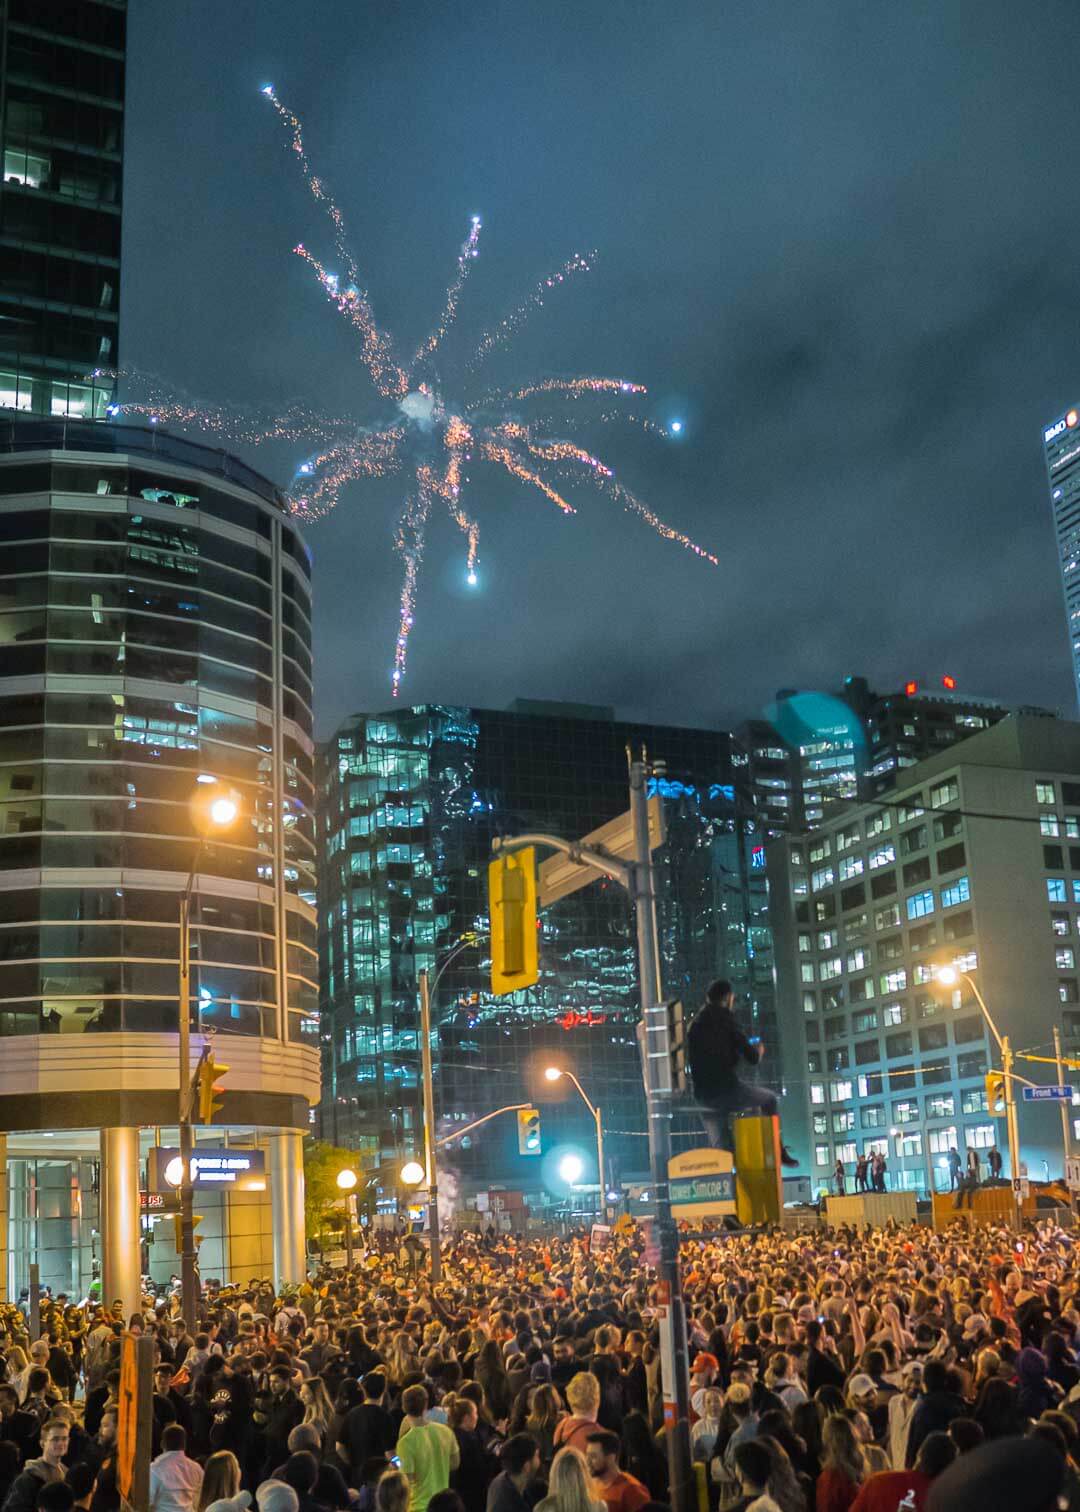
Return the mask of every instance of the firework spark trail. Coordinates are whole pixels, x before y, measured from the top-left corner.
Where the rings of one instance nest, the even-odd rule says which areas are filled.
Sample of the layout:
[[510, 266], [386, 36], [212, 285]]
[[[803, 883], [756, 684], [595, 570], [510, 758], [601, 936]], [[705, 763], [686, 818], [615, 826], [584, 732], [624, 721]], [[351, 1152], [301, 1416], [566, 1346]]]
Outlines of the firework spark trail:
[[351, 482], [364, 478], [385, 476], [401, 468], [400, 444], [405, 430], [398, 428], [356, 437], [309, 459], [301, 468], [301, 476], [311, 476], [311, 485], [301, 491], [294, 487], [291, 499], [292, 512], [310, 518], [321, 518], [330, 513], [338, 502], [341, 489]]
[[[461, 500], [473, 458], [495, 465], [541, 494], [567, 516], [577, 510], [543, 473], [580, 480], [586, 475], [596, 488], [648, 523], [658, 534], [718, 566], [717, 558], [666, 523], [615, 478], [612, 469], [585, 447], [561, 437], [585, 426], [585, 398], [638, 397], [647, 392], [641, 384], [609, 377], [541, 378], [467, 403], [447, 393], [435, 358], [457, 315], [461, 294], [478, 246], [480, 219], [474, 216], [435, 325], [406, 366], [398, 362], [390, 334], [379, 327], [346, 242], [344, 217], [308, 160], [300, 121], [267, 86], [263, 91], [290, 132], [292, 150], [313, 197], [329, 217], [345, 278], [331, 272], [302, 244], [294, 250], [309, 266], [330, 302], [356, 335], [362, 362], [384, 404], [374, 424], [324, 415], [298, 404], [264, 415], [201, 406], [148, 384], [133, 402], [110, 406], [110, 415], [126, 413], [203, 430], [239, 443], [307, 438], [312, 451], [297, 471], [289, 497], [292, 511], [303, 518], [318, 519], [334, 509], [344, 488], [355, 481], [407, 470], [411, 479], [393, 541], [404, 568], [392, 679], [392, 695], [400, 694], [415, 617], [426, 536], [433, 504], [442, 498], [455, 525], [467, 539], [467, 582], [476, 584], [480, 528]], [[577, 254], [534, 287], [521, 304], [485, 333], [464, 370], [471, 374], [571, 277], [591, 270], [594, 254]], [[641, 415], [624, 415], [610, 408], [599, 417], [604, 423], [627, 419], [656, 435], [668, 433]]]
[[394, 544], [404, 563], [404, 574], [401, 591], [399, 625], [392, 678], [394, 697], [398, 695], [405, 670], [409, 637], [414, 621], [418, 578], [423, 556], [426, 528], [430, 512], [431, 494], [435, 486], [435, 478], [427, 466], [417, 469], [417, 495], [408, 500], [400, 518]]
[[343, 214], [319, 177], [315, 174], [307, 154], [303, 139], [302, 121], [279, 99], [272, 85], [266, 85], [261, 92], [268, 98], [279, 117], [291, 133], [291, 146], [301, 166], [302, 175], [316, 201], [324, 208], [334, 227], [336, 247], [352, 283], [359, 284], [360, 280], [356, 264], [347, 242]]
[[600, 377], [583, 376], [569, 379], [552, 378], [543, 380], [512, 390], [494, 392], [480, 401], [480, 406], [488, 402], [508, 404], [525, 401], [536, 395], [558, 394], [568, 398], [578, 398], [600, 394], [617, 394], [643, 395], [648, 392], [645, 386], [625, 380]]
[[[485, 459], [502, 466], [516, 478], [535, 487], [566, 514], [573, 514], [577, 512], [574, 507], [553, 488], [538, 474], [526, 466], [510, 447], [489, 439], [482, 442], [480, 450]], [[500, 434], [503, 428], [499, 428], [494, 434]]]
[[478, 255], [477, 248], [481, 226], [480, 216], [473, 216], [469, 233], [459, 252], [457, 272], [448, 288], [443, 310], [434, 328], [421, 344], [414, 357], [414, 363], [433, 354], [455, 319], [459, 298], [473, 261]]
[[471, 369], [478, 366], [494, 349], [502, 344], [521, 327], [536, 310], [543, 307], [547, 295], [578, 273], [591, 271], [597, 252], [593, 250], [585, 254], [575, 253], [558, 269], [541, 280], [525, 300], [500, 321], [497, 325], [484, 333], [468, 365]]
[[313, 269], [328, 298], [357, 331], [361, 338], [363, 360], [379, 393], [385, 397], [402, 398], [408, 392], [409, 384], [407, 375], [393, 357], [390, 340], [380, 329], [374, 319], [369, 304], [355, 285], [347, 285], [343, 290], [338, 276], [327, 272], [322, 263], [301, 243], [294, 248], [295, 253]]
[[296, 403], [279, 412], [208, 405], [187, 398], [171, 389], [160, 380], [133, 368], [95, 369], [87, 378], [108, 378], [115, 382], [134, 383], [143, 397], [118, 402], [112, 407], [115, 415], [143, 417], [153, 424], [170, 424], [198, 429], [239, 444], [259, 445], [267, 441], [330, 440], [356, 430], [355, 420], [334, 416]]

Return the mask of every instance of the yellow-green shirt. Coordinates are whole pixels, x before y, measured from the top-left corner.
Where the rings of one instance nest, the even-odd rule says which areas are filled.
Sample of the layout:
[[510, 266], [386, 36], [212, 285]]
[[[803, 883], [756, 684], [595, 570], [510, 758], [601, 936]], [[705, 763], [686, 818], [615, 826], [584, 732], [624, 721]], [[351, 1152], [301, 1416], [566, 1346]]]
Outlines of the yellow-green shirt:
[[429, 1422], [403, 1432], [397, 1443], [397, 1455], [410, 1482], [410, 1512], [425, 1512], [431, 1498], [437, 1493], [448, 1488], [450, 1471], [458, 1456], [456, 1437], [444, 1424]]

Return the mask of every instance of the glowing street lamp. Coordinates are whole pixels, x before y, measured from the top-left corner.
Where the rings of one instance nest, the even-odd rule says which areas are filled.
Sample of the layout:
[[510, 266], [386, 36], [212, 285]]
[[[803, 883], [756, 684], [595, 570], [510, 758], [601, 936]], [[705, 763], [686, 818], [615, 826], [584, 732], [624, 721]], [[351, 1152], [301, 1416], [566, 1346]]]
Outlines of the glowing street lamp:
[[562, 1158], [559, 1165], [559, 1175], [568, 1185], [573, 1186], [579, 1182], [584, 1170], [584, 1163], [578, 1155], [570, 1153]]
[[352, 1215], [350, 1194], [354, 1191], [358, 1183], [357, 1173], [352, 1168], [345, 1168], [337, 1173], [336, 1184], [339, 1190], [346, 1196], [345, 1213], [346, 1268], [351, 1273], [353, 1262]]
[[572, 1071], [555, 1065], [549, 1065], [544, 1072], [545, 1079], [551, 1083], [556, 1083], [565, 1076], [574, 1086], [587, 1106], [595, 1122], [598, 1168], [598, 1179], [599, 1187], [598, 1208], [602, 1219], [607, 1217], [606, 1180], [601, 1112], [589, 1099], [577, 1078]]
[[[969, 985], [986, 1023], [990, 1030], [1001, 1054], [1011, 1175], [1014, 1183], [1020, 1175], [1018, 1122], [1014, 1088], [1013, 1055], [1008, 1034], [1003, 1036], [999, 1031], [972, 975], [950, 963], [935, 967], [933, 980], [945, 988], [954, 988], [961, 979]], [[1017, 1197], [1017, 1223], [1020, 1221], [1019, 1195]]]
[[423, 1182], [425, 1175], [424, 1167], [418, 1161], [412, 1160], [403, 1165], [400, 1172], [400, 1179], [405, 1186], [418, 1186]]

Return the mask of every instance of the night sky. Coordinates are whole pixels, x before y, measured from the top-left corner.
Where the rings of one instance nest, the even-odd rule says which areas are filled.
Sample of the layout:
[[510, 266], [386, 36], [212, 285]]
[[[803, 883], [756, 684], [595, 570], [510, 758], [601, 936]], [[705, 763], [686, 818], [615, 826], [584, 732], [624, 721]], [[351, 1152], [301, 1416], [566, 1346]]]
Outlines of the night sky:
[[[1075, 710], [1040, 431], [1080, 395], [1080, 197], [1072, 156], [1080, 139], [1080, 9], [1074, 3], [734, 4], [726, 0], [520, 0], [462, 5], [455, 0], [134, 0], [130, 13], [121, 358], [208, 402], [278, 404], [296, 399], [372, 420], [382, 412], [339, 319], [291, 248], [300, 239], [334, 266], [330, 230], [295, 171], [282, 128], [258, 89], [268, 81], [304, 119], [311, 158], [340, 201], [377, 315], [411, 350], [434, 319], [471, 213], [483, 214], [484, 235], [448, 356], [574, 250], [599, 249], [596, 270], [560, 292], [490, 368], [493, 382], [593, 372], [647, 383], [651, 418], [686, 422], [673, 443], [608, 426], [582, 434], [661, 515], [719, 553], [720, 571], [667, 543], [583, 484], [572, 520], [506, 476], [477, 468], [470, 505], [482, 522], [480, 588], [466, 587], [462, 539], [445, 516], [433, 518], [403, 698], [503, 706], [516, 696], [613, 703], [622, 715], [683, 724], [733, 723], [762, 709], [778, 687], [834, 687], [851, 672], [882, 688], [951, 671], [962, 690]], [[391, 544], [402, 484], [392, 479], [354, 487], [333, 518], [306, 531], [315, 559], [317, 715], [321, 734], [352, 710], [388, 707], [400, 572]], [[286, 446], [244, 455], [284, 484], [303, 452]]]

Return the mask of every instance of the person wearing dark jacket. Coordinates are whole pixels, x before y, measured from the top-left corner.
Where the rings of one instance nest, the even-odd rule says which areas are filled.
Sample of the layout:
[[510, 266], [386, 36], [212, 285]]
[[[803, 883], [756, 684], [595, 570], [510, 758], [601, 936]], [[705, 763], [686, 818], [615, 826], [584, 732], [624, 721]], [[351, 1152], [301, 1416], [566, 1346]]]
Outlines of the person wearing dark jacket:
[[928, 1359], [925, 1363], [923, 1373], [923, 1392], [913, 1412], [908, 1437], [905, 1462], [907, 1470], [913, 1468], [922, 1442], [931, 1432], [946, 1432], [953, 1419], [967, 1414], [967, 1407], [959, 1393], [952, 1388], [954, 1383], [944, 1363], [940, 1360]]
[[[735, 1020], [733, 1009], [734, 994], [730, 982], [720, 979], [709, 985], [703, 1005], [691, 1023], [687, 1035], [687, 1049], [695, 1096], [702, 1109], [702, 1120], [708, 1140], [713, 1147], [727, 1149], [731, 1144], [730, 1121], [733, 1114], [743, 1112], [777, 1115], [779, 1104], [778, 1095], [769, 1088], [741, 1080], [738, 1074], [741, 1062], [752, 1067], [761, 1061], [763, 1046], [747, 1038]], [[783, 1163], [790, 1166], [798, 1163], [784, 1147], [782, 1151]]]
[[1018, 1384], [1017, 1405], [1020, 1412], [1024, 1417], [1036, 1420], [1046, 1411], [1056, 1407], [1061, 1398], [1061, 1393], [1047, 1380], [1047, 1361], [1039, 1349], [1029, 1346], [1021, 1350], [1016, 1364]]
[[65, 1480], [63, 1457], [67, 1451], [69, 1435], [67, 1421], [56, 1419], [45, 1424], [42, 1430], [42, 1454], [40, 1458], [29, 1461], [14, 1481], [3, 1505], [3, 1512], [35, 1512], [38, 1496], [43, 1486]]

